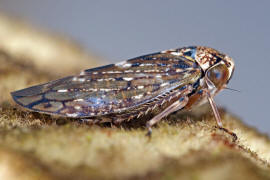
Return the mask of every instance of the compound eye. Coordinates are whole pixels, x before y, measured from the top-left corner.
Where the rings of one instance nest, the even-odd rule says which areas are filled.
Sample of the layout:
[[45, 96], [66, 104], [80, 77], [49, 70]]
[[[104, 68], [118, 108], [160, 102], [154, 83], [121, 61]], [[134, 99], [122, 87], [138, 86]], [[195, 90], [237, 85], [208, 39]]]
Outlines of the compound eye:
[[221, 73], [223, 73], [218, 70], [220, 69], [214, 68], [212, 72], [211, 70], [211, 76], [215, 78], [215, 80], [220, 80], [221, 78]]
[[223, 88], [224, 85], [228, 83], [227, 82], [229, 79], [229, 72], [227, 66], [223, 64], [219, 64], [217, 65], [216, 65], [208, 70], [206, 74], [209, 80], [214, 84], [216, 88], [221, 89], [219, 88]]

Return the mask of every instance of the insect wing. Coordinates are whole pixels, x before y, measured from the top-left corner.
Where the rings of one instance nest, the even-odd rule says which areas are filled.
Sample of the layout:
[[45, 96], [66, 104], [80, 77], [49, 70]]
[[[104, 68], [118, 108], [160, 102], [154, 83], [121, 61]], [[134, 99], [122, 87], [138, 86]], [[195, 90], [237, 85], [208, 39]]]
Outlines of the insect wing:
[[87, 117], [96, 116], [114, 113], [120, 113], [149, 102], [156, 97], [172, 90], [188, 84], [193, 84], [198, 81], [201, 75], [201, 70], [195, 61], [186, 58], [182, 56], [178, 56], [168, 53], [157, 53], [143, 56], [142, 56], [115, 64], [108, 65], [83, 71], [77, 76], [71, 76], [44, 84], [35, 86], [21, 90], [12, 93], [14, 100], [19, 104], [27, 108], [32, 110], [46, 113], [72, 117]]

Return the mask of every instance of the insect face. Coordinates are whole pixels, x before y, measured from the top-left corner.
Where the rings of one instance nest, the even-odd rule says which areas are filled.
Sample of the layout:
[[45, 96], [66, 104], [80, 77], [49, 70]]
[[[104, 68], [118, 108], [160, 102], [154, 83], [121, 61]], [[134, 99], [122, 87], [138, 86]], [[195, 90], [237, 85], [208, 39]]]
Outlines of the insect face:
[[224, 88], [225, 88], [229, 81], [232, 76], [234, 69], [234, 63], [232, 59], [228, 56], [222, 53], [221, 53], [214, 49], [205, 47], [198, 46], [196, 50], [195, 60], [196, 60], [203, 70], [205, 74], [205, 79], [209, 89], [213, 90], [214, 88], [216, 93]]

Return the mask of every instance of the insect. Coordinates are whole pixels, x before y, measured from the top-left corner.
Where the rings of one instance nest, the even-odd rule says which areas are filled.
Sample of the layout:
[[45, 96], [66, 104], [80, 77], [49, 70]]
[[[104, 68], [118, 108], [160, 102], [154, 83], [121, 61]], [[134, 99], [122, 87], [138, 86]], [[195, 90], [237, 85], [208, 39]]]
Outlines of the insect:
[[70, 76], [60, 79], [13, 92], [11, 94], [16, 103], [28, 109], [35, 111], [49, 114], [75, 118], [87, 119], [91, 120], [100, 117], [104, 120], [96, 120], [100, 123], [108, 121], [115, 123], [119, 123], [138, 118], [150, 113], [154, 114], [153, 118], [146, 122], [149, 136], [152, 131], [151, 127], [163, 118], [173, 112], [184, 109], [190, 109], [209, 101], [215, 116], [218, 126], [222, 129], [222, 122], [217, 108], [214, 102], [213, 97], [220, 91], [225, 88], [232, 76], [234, 69], [234, 62], [230, 57], [214, 49], [200, 46], [192, 46], [171, 50], [167, 50], [138, 57], [117, 63], [86, 70], [75, 76]]

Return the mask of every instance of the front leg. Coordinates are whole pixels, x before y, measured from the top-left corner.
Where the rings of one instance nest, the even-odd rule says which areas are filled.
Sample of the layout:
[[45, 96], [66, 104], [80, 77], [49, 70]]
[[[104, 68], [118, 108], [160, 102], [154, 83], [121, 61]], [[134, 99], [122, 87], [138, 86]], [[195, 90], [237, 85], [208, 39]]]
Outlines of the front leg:
[[213, 111], [219, 130], [220, 129], [231, 135], [233, 138], [234, 143], [237, 139], [238, 139], [236, 134], [229, 130], [223, 127], [223, 126], [220, 115], [219, 114], [218, 109], [213, 99], [213, 98], [208, 90], [206, 90], [207, 97]]

